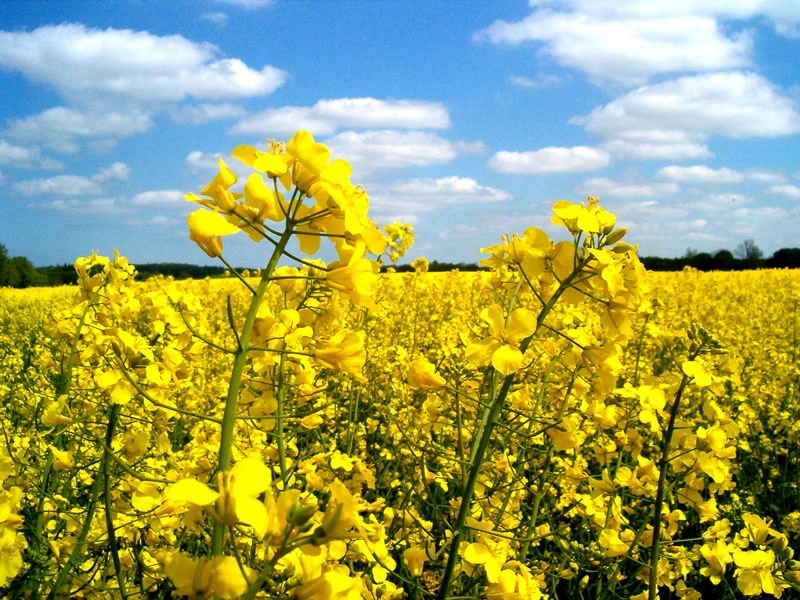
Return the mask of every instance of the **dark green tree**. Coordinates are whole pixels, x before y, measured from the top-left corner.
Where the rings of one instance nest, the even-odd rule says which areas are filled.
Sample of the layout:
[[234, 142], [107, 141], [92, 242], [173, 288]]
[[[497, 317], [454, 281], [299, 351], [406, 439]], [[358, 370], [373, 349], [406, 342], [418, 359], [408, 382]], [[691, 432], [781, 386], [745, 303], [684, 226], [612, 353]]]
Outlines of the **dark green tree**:
[[43, 279], [41, 275], [27, 258], [21, 256], [17, 256], [6, 261], [4, 280], [2, 281], [2, 285], [18, 288], [25, 288], [43, 284]]

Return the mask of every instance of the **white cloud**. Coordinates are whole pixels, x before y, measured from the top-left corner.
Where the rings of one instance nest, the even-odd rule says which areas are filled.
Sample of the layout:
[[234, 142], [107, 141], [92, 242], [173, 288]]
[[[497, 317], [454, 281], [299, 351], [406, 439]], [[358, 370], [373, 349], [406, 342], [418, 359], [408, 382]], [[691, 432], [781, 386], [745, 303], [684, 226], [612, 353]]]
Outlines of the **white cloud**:
[[165, 227], [177, 225], [182, 222], [175, 218], [169, 217], [162, 215], [156, 215], [147, 221], [145, 225], [149, 225], [159, 227]]
[[395, 183], [383, 188], [379, 188], [377, 193], [371, 194], [371, 205], [377, 209], [405, 210], [410, 212], [427, 211], [446, 205], [455, 205], [477, 203], [493, 203], [506, 201], [512, 198], [511, 194], [502, 190], [480, 185], [475, 179], [452, 176], [436, 179], [432, 178], [418, 179]]
[[129, 177], [132, 171], [130, 167], [124, 163], [120, 162], [116, 162], [92, 176], [92, 180], [96, 182], [101, 183], [112, 180], [127, 180]]
[[131, 200], [131, 204], [137, 206], [154, 206], [167, 207], [185, 203], [184, 192], [177, 190], [155, 190], [138, 193]]
[[235, 6], [249, 10], [255, 10], [268, 7], [273, 4], [273, 0], [214, 0], [218, 3]]
[[32, 81], [50, 85], [61, 95], [80, 105], [125, 101], [139, 103], [178, 102], [187, 98], [204, 99], [236, 98], [268, 95], [283, 84], [287, 73], [270, 66], [255, 70], [236, 58], [220, 58], [218, 49], [211, 44], [193, 42], [179, 35], [160, 36], [144, 31], [109, 29], [91, 29], [81, 24], [62, 24], [41, 27], [31, 31], [0, 32], [0, 66], [19, 72]]
[[364, 98], [322, 99], [310, 107], [290, 106], [274, 109], [269, 109], [242, 119], [231, 128], [230, 133], [235, 134], [274, 135], [289, 135], [298, 129], [307, 129], [317, 136], [327, 135], [344, 128], [368, 129], [373, 128], [418, 129], [441, 129], [449, 127], [451, 123], [447, 109], [442, 103], [413, 100], [382, 100], [366, 97]]
[[593, 178], [587, 180], [581, 184], [580, 188], [584, 194], [598, 196], [602, 198], [610, 196], [613, 197], [635, 197], [640, 198], [665, 196], [676, 193], [679, 189], [678, 185], [673, 182], [649, 183], [641, 183], [626, 181], [617, 181], [610, 178]]
[[374, 218], [383, 223], [397, 221], [415, 224], [420, 221], [419, 214], [434, 211], [447, 206], [491, 204], [512, 200], [511, 194], [502, 190], [481, 185], [472, 178], [452, 176], [441, 178], [426, 178], [401, 181], [386, 185], [380, 185], [370, 188], [370, 211]]
[[29, 196], [41, 195], [48, 196], [52, 195], [63, 196], [95, 195], [102, 193], [102, 188], [97, 182], [85, 177], [74, 175], [60, 175], [50, 178], [38, 179], [19, 181], [13, 185], [13, 189], [22, 195]]
[[218, 159], [222, 157], [222, 155], [218, 153], [214, 154], [205, 153], [200, 151], [191, 151], [186, 158], [186, 163], [193, 172], [210, 171], [218, 170]]
[[202, 124], [212, 121], [239, 118], [247, 113], [241, 106], [227, 103], [220, 104], [202, 103], [195, 105], [187, 105], [176, 107], [170, 111], [174, 121], [188, 123], [195, 125]]
[[697, 165], [685, 167], [673, 165], [670, 165], [659, 170], [657, 174], [658, 177], [672, 181], [684, 183], [712, 183], [716, 184], [733, 183], [737, 183], [744, 180], [743, 174], [737, 171], [727, 168], [714, 169], [703, 165]]
[[787, 184], [782, 185], [774, 185], [769, 188], [770, 193], [792, 199], [800, 200], [800, 187], [793, 185]]
[[512, 84], [521, 87], [536, 89], [540, 89], [552, 87], [559, 85], [564, 81], [565, 77], [549, 74], [541, 73], [532, 78], [524, 76], [514, 75], [509, 76], [508, 81]]
[[49, 178], [44, 178], [20, 181], [13, 185], [13, 189], [22, 195], [29, 196], [39, 195], [44, 196], [77, 196], [102, 194], [103, 188], [101, 184], [113, 180], [126, 180], [132, 171], [129, 166], [121, 162], [116, 162], [89, 177], [74, 175], [60, 175]]
[[489, 165], [492, 170], [503, 173], [526, 174], [547, 174], [569, 172], [581, 172], [598, 170], [610, 164], [610, 155], [603, 150], [584, 146], [568, 147], [549, 147], [534, 151], [523, 152], [499, 151], [490, 158]]
[[4, 140], [0, 139], [0, 165], [28, 169], [35, 169], [39, 168], [49, 170], [56, 170], [64, 167], [61, 163], [47, 157], [42, 156], [38, 148], [29, 146], [25, 147], [14, 145]]
[[390, 170], [418, 166], [447, 163], [455, 159], [460, 154], [458, 145], [428, 132], [412, 131], [377, 130], [364, 132], [346, 131], [329, 138], [325, 142], [334, 157], [346, 159], [353, 167], [355, 176], [369, 172]]
[[759, 169], [749, 169], [744, 172], [747, 179], [751, 181], [768, 184], [781, 184], [786, 182], [786, 177], [781, 173]]
[[210, 22], [218, 26], [222, 27], [226, 25], [228, 21], [228, 16], [226, 13], [218, 12], [207, 12], [202, 15], [201, 18]]
[[632, 134], [647, 139], [647, 132], [668, 132], [672, 135], [717, 135], [734, 138], [786, 136], [800, 132], [800, 117], [789, 98], [782, 95], [774, 85], [758, 74], [745, 72], [724, 72], [682, 77], [662, 83], [639, 88], [620, 97], [603, 107], [594, 110], [586, 117], [572, 122], [585, 124], [588, 131], [609, 138], [624, 138]]
[[96, 215], [103, 214], [111, 214], [120, 212], [117, 202], [114, 198], [95, 198], [91, 199], [68, 199], [70, 200], [59, 199], [44, 203], [30, 203], [27, 208], [38, 210], [46, 209], [60, 212], [76, 214]]
[[76, 153], [79, 149], [77, 142], [78, 138], [114, 138], [127, 137], [147, 131], [153, 124], [150, 114], [139, 110], [131, 110], [124, 113], [118, 112], [84, 112], [65, 107], [55, 107], [38, 114], [10, 121], [5, 134], [10, 138], [23, 140], [27, 143], [38, 142], [58, 152], [65, 153]]
[[601, 146], [616, 156], [644, 160], [687, 160], [713, 157], [706, 144], [711, 136], [737, 138], [789, 136], [800, 132], [800, 118], [793, 101], [760, 75], [744, 72], [724, 72], [685, 77], [639, 88], [623, 95], [586, 116], [571, 118], [570, 123], [582, 125], [591, 133], [601, 136], [606, 140]]
[[602, 146], [613, 155], [618, 157], [639, 160], [687, 160], [714, 157], [706, 145], [707, 136], [700, 134], [691, 134], [681, 131], [666, 131], [654, 129], [645, 131], [626, 131], [618, 132], [619, 137], [607, 141]]
[[539, 42], [543, 44], [541, 52], [561, 65], [582, 71], [595, 81], [631, 85], [641, 84], [659, 73], [698, 72], [747, 67], [751, 66], [752, 40], [746, 31], [727, 36], [713, 17], [699, 14], [665, 14], [658, 12], [647, 14], [616, 13], [609, 11], [596, 10], [591, 6], [582, 6], [571, 10], [562, 3], [554, 11], [546, 6], [534, 9], [532, 14], [515, 24], [498, 20], [478, 35], [495, 43], [521, 44], [527, 42]]

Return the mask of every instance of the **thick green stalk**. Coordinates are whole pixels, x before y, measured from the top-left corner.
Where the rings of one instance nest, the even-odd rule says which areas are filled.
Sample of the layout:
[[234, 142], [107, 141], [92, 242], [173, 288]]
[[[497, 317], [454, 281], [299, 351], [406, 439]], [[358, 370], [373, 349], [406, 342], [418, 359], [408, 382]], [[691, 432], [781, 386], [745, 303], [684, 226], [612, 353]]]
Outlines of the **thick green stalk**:
[[[482, 468], [485, 455], [489, 445], [494, 427], [504, 407], [507, 396], [515, 380], [516, 374], [512, 373], [504, 378], [499, 391], [484, 414], [484, 418], [479, 428], [480, 434], [471, 456], [469, 474], [461, 495], [461, 502], [451, 538], [448, 560], [436, 600], [445, 600], [448, 596], [454, 573], [461, 539], [464, 534], [478, 476]], [[533, 334], [523, 340], [519, 350], [524, 354], [549, 313], [563, 294], [582, 270], [586, 262], [580, 261], [573, 272], [563, 281], [550, 299], [542, 308], [537, 318], [536, 328]]]
[[[85, 549], [87, 539], [98, 503], [101, 492], [105, 487], [108, 458], [108, 453], [104, 451], [96, 478], [93, 484], [84, 522], [76, 543], [66, 563], [60, 572], [48, 596], [48, 600], [59, 596], [58, 592], [66, 580], [72, 570], [77, 564]], [[106, 430], [106, 443], [110, 447], [114, 432], [119, 411], [119, 405], [113, 405]], [[111, 543], [111, 537], [108, 542]]]
[[[293, 233], [292, 223], [287, 220], [286, 227], [277, 243], [265, 268], [258, 286], [252, 299], [241, 330], [238, 334], [238, 347], [235, 354], [221, 426], [219, 455], [218, 460], [218, 472], [227, 471], [231, 465], [236, 410], [242, 383], [242, 378], [247, 361], [247, 356], [250, 349], [250, 339], [259, 307], [271, 281], [271, 277]], [[213, 531], [212, 546], [212, 552], [214, 556], [221, 555], [224, 544], [225, 526], [221, 523], [215, 522]]]
[[689, 381], [689, 377], [684, 374], [676, 394], [670, 413], [669, 421], [662, 442], [661, 456], [659, 463], [659, 477], [654, 508], [654, 512], [649, 580], [648, 600], [653, 600], [657, 597], [658, 577], [658, 560], [660, 552], [660, 537], [662, 516], [661, 516], [666, 486], [666, 476], [669, 460], [669, 453], [680, 401], [683, 393]]

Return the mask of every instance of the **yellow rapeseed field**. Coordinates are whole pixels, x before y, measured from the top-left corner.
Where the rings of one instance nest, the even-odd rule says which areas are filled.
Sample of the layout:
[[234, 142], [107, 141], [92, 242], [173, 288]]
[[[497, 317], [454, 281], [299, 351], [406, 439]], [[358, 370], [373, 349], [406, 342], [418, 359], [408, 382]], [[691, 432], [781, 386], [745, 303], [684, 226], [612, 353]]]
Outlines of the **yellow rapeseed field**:
[[[78, 287], [0, 291], [0, 384], [3, 442], [0, 446], [0, 593], [7, 597], [388, 599], [393, 598], [711, 598], [755, 596], [794, 597], [800, 590], [800, 564], [792, 559], [800, 534], [798, 367], [800, 272], [771, 270], [730, 273], [646, 273], [613, 216], [593, 198], [582, 204], [556, 202], [551, 222], [564, 228], [563, 240], [553, 240], [535, 224], [482, 250], [482, 273], [428, 273], [425, 259], [415, 260], [413, 273], [381, 273], [373, 257], [398, 261], [414, 239], [411, 228], [397, 223], [381, 229], [369, 219], [367, 193], [350, 183], [350, 168], [303, 131], [284, 144], [234, 149], [233, 156], [253, 169], [241, 191], [232, 191], [239, 177], [221, 160], [218, 177], [190, 200], [202, 205], [188, 220], [190, 237], [212, 258], [223, 254], [223, 236], [244, 232], [264, 264], [255, 277], [233, 272], [225, 279], [186, 281], [157, 278], [139, 282], [124, 256], [78, 258]], [[339, 257], [329, 264], [310, 258], [326, 239]], [[286, 250], [297, 240], [303, 257]]]

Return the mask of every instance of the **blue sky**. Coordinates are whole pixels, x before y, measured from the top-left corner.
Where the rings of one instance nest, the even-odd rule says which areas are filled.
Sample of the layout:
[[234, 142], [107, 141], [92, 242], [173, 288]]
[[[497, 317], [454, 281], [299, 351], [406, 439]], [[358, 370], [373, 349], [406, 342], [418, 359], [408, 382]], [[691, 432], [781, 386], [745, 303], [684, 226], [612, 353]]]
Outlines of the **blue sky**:
[[[413, 223], [418, 241], [407, 258], [476, 263], [480, 248], [497, 242], [502, 234], [549, 226], [549, 207], [558, 199], [580, 201], [593, 194], [624, 224], [643, 255], [680, 256], [689, 248], [712, 252], [752, 238], [768, 255], [781, 247], [800, 247], [800, 3], [777, 0], [689, 0], [435, 1], [133, 0], [109, 2], [6, 0], [0, 5], [0, 241], [11, 255], [26, 255], [37, 266], [72, 262], [76, 256], [118, 249], [133, 262], [210, 262], [187, 237], [186, 215], [197, 207], [182, 200], [186, 192], [199, 190], [216, 172], [216, 159], [240, 144], [262, 144], [267, 138], [288, 139], [296, 129], [306, 129], [354, 166], [353, 181], [363, 183], [370, 196], [372, 218], [382, 224], [398, 220]], [[260, 266], [266, 248], [226, 237], [226, 257], [237, 265]]]

